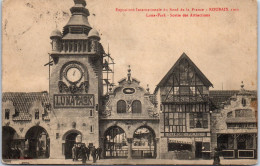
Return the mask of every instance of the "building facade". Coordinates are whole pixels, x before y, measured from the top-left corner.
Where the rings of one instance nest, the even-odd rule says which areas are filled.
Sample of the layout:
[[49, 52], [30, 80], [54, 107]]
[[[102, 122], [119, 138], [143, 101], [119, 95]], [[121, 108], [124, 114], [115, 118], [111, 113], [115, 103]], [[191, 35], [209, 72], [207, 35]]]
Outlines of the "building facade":
[[225, 103], [221, 103], [218, 107], [213, 113], [212, 118], [212, 130], [214, 133], [212, 136], [212, 145], [216, 148], [220, 149], [223, 153], [224, 158], [234, 159], [235, 158], [257, 158], [257, 94], [253, 91], [249, 91], [245, 90], [243, 84], [240, 91], [238, 91], [228, 99]]
[[[224, 95], [224, 91], [217, 95], [209, 90], [213, 85], [184, 52], [177, 61], [156, 87], [155, 91], [151, 94], [148, 86], [147, 89], [140, 86], [140, 81], [132, 77], [131, 70], [129, 66], [127, 76], [119, 81], [117, 86], [105, 87], [109, 91], [104, 95], [103, 83], [109, 80], [103, 78], [103, 71], [108, 69], [108, 62], [103, 58], [107, 56], [101, 44], [99, 33], [91, 27], [88, 21], [89, 12], [86, 6], [85, 0], [74, 0], [75, 5], [71, 9], [71, 17], [61, 32], [55, 29], [51, 34], [51, 48], [49, 66], [51, 66], [50, 73], [49, 92], [25, 93], [8, 92], [3, 93], [2, 102], [2, 137], [3, 159], [24, 158], [45, 158], [68, 159], [72, 158], [72, 148], [74, 144], [84, 144], [90, 147], [102, 147], [102, 158], [146, 158], [181, 159], [208, 158], [213, 155], [214, 148], [221, 147], [227, 157], [239, 158], [256, 157], [257, 137], [257, 119], [252, 117], [257, 114], [256, 95], [244, 90], [238, 91], [231, 91]], [[228, 105], [219, 107], [219, 101], [231, 103]], [[21, 155], [16, 155], [19, 150]]]
[[116, 157], [139, 158], [159, 158], [159, 132], [158, 128], [159, 120], [159, 115], [151, 99], [154, 96], [149, 93], [149, 89], [145, 90], [144, 88], [139, 85], [141, 83], [136, 79], [131, 77], [131, 69], [129, 68], [127, 77], [120, 80], [119, 85], [110, 90], [108, 98], [104, 101], [104, 105], [103, 109], [101, 113], [100, 122], [100, 143], [103, 148], [104, 146], [103, 157]]
[[160, 105], [160, 124], [159, 122], [160, 131], [161, 158], [178, 158], [187, 159], [202, 158], [203, 155], [209, 155], [211, 148], [210, 144], [211, 140], [210, 126], [209, 93], [209, 88], [212, 84], [189, 58], [184, 52], [183, 54], [160, 82], [155, 90], [155, 93], [158, 98], [158, 105]]

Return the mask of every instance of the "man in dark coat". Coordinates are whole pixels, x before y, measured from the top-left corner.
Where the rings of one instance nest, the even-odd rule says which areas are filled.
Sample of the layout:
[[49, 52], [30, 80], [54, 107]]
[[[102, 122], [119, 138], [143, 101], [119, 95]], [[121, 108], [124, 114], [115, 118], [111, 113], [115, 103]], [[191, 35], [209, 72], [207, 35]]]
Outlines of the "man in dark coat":
[[76, 151], [75, 156], [75, 160], [78, 161], [79, 155], [79, 153], [80, 147], [76, 145]]
[[88, 161], [89, 159], [90, 161], [90, 148], [88, 147], [86, 147], [86, 153], [87, 157], [86, 155]]
[[72, 149], [72, 158], [74, 162], [76, 158], [76, 145], [74, 145]]
[[102, 148], [99, 146], [97, 149], [97, 159], [100, 160], [102, 152]]
[[86, 149], [85, 145], [82, 145], [80, 149], [80, 153], [82, 158], [82, 164], [86, 164]]
[[220, 153], [218, 148], [215, 148], [214, 156], [213, 159], [214, 157], [213, 165], [220, 165]]
[[93, 162], [94, 163], [96, 163], [96, 155], [97, 151], [95, 147], [96, 146], [93, 146], [92, 150], [91, 154], [92, 152]]

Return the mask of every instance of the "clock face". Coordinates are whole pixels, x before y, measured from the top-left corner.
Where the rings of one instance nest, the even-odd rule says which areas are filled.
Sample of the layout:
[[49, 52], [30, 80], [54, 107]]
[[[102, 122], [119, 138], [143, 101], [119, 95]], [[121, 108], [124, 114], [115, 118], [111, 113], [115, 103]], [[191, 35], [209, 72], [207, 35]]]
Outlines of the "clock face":
[[68, 69], [66, 73], [66, 76], [67, 80], [73, 83], [80, 81], [80, 80], [82, 77], [82, 71], [76, 67], [72, 67]]

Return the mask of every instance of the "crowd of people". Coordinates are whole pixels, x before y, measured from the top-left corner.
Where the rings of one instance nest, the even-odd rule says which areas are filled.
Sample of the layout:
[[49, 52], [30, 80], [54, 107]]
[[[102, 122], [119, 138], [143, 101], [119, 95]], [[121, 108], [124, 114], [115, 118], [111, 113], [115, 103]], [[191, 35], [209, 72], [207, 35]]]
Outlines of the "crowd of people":
[[101, 147], [95, 148], [95, 146], [91, 147], [90, 146], [86, 147], [85, 144], [81, 144], [78, 146], [75, 144], [72, 149], [72, 157], [73, 161], [78, 161], [79, 157], [80, 159], [81, 157], [83, 165], [88, 160], [90, 160], [90, 155], [92, 156], [93, 162], [94, 163], [97, 161], [95, 160], [99, 160], [101, 159], [102, 149]]
[[3, 158], [6, 159], [20, 159], [21, 153], [21, 148], [17, 146], [9, 148], [8, 149], [3, 155]]

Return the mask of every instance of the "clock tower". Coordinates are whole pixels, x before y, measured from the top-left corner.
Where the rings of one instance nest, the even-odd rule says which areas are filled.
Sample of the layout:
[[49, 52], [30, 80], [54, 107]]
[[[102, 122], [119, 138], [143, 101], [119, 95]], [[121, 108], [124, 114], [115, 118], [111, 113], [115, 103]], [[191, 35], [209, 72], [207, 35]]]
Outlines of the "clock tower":
[[70, 10], [72, 15], [68, 22], [64, 27], [62, 33], [58, 30], [54, 30], [51, 34], [50, 39], [51, 37], [52, 50], [49, 56], [52, 58], [53, 64], [50, 75], [50, 101], [52, 105], [52, 136], [50, 142], [50, 156], [57, 158], [71, 158], [71, 149], [74, 144], [79, 144], [83, 143], [87, 146], [99, 146], [99, 106], [101, 102], [100, 99], [103, 93], [102, 76], [104, 50], [100, 42], [100, 37], [98, 32], [90, 26], [88, 20], [89, 12], [86, 6], [85, 0], [74, 0], [75, 5]]

